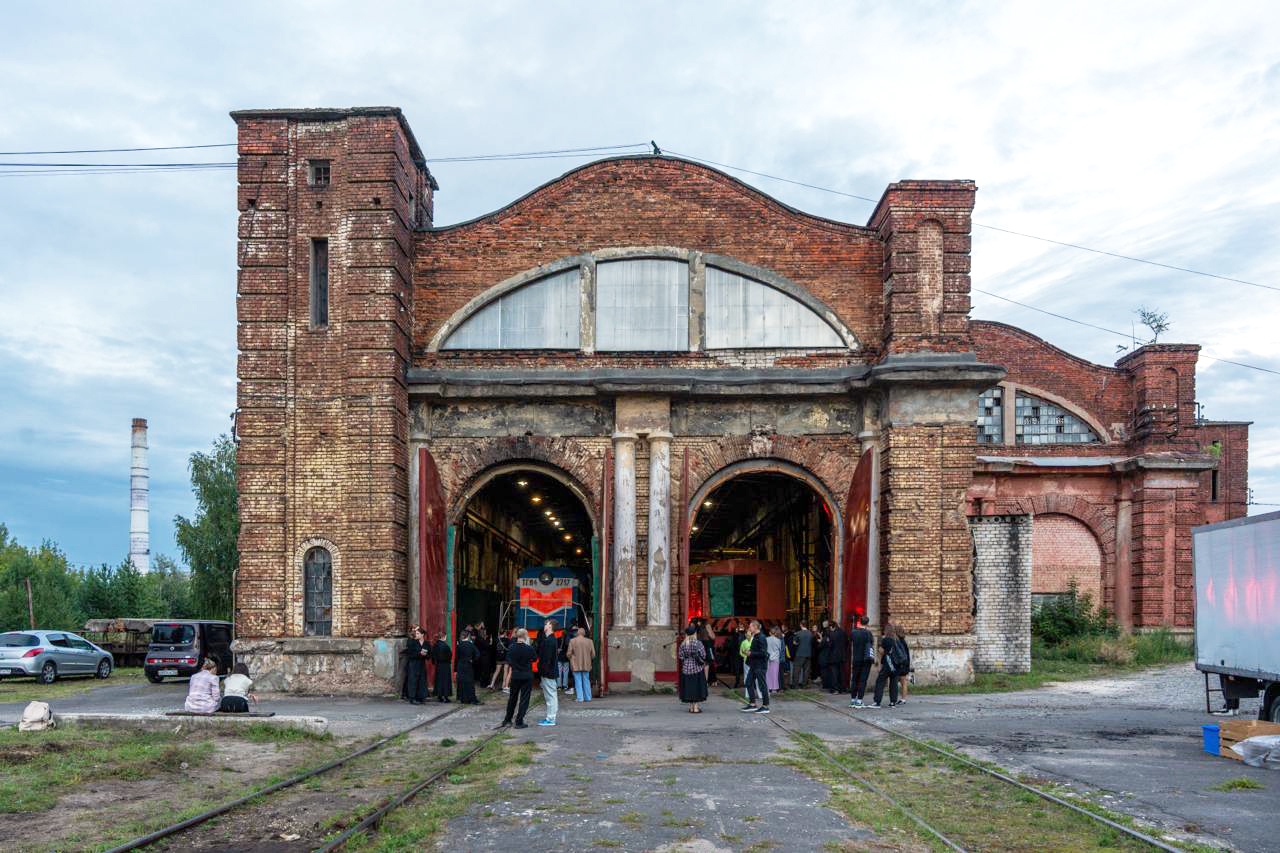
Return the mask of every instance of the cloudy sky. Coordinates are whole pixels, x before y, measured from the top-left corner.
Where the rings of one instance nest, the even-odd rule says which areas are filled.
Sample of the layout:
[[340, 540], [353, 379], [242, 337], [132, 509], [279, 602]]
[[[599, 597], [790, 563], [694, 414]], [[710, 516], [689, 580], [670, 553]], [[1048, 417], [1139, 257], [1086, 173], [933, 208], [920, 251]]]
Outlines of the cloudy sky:
[[[872, 198], [899, 178], [973, 178], [979, 185], [976, 222], [1280, 288], [1280, 18], [1269, 3], [1033, 3], [331, 3], [103, 4], [64, 2], [8, 5], [0, 62], [0, 150], [8, 152], [210, 144], [233, 142], [232, 108], [399, 105], [430, 158], [656, 141], [664, 149]], [[175, 554], [172, 517], [193, 510], [185, 461], [227, 429], [234, 402], [235, 337], [234, 171], [0, 176], [0, 521], [25, 543], [55, 539], [76, 563], [118, 562], [127, 553], [129, 422], [138, 415], [151, 420], [153, 552]], [[1140, 304], [1169, 312], [1171, 341], [1203, 343], [1206, 354], [1280, 371], [1280, 292], [1081, 252], [979, 226], [974, 233], [973, 286], [1110, 329], [1128, 330]], [[1203, 359], [1197, 393], [1211, 419], [1252, 419], [1251, 481], [1258, 503], [1280, 503], [1280, 375]], [[438, 163], [437, 224], [461, 221], [500, 206], [583, 160]], [[1111, 364], [1120, 338], [975, 293], [974, 315], [1018, 324], [1081, 356]], [[822, 215], [865, 223], [870, 203], [743, 174], [751, 183], [791, 204]], [[228, 160], [230, 148], [175, 152], [56, 156], [4, 155], [2, 162], [172, 162]]]

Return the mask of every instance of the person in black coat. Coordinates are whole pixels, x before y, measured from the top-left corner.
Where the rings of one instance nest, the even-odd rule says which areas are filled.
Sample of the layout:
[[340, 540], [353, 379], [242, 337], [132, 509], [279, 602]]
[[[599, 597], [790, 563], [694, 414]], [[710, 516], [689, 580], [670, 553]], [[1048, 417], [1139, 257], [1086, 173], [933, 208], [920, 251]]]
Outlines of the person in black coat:
[[452, 691], [452, 676], [451, 672], [452, 650], [448, 644], [444, 633], [439, 633], [431, 650], [431, 657], [435, 665], [434, 684], [434, 693], [439, 702], [449, 702]]
[[833, 622], [830, 629], [827, 663], [830, 673], [827, 679], [830, 685], [829, 692], [834, 693], [843, 693], [843, 670], [846, 658], [848, 639], [844, 631], [838, 623]]
[[870, 671], [874, 663], [875, 647], [874, 635], [866, 627], [869, 619], [864, 615], [857, 615], [851, 633], [851, 653], [850, 657], [851, 671], [850, 690], [851, 698], [850, 707], [861, 707]]
[[455, 661], [455, 668], [457, 679], [458, 702], [466, 704], [481, 704], [476, 695], [475, 688], [475, 670], [477, 663], [480, 659], [480, 652], [474, 642], [470, 631], [464, 631], [458, 643]]
[[411, 631], [405, 651], [405, 677], [401, 698], [413, 704], [423, 704], [428, 695], [426, 673], [426, 658], [423, 644], [424, 636], [421, 630], [415, 626]]
[[767, 640], [758, 620], [752, 620], [748, 627], [748, 635], [751, 639], [750, 649], [746, 660], [747, 670], [746, 683], [748, 694], [748, 704], [740, 710], [747, 712], [769, 713], [769, 695], [766, 677], [769, 656]]
[[537, 653], [529, 643], [528, 632], [522, 628], [516, 631], [515, 639], [508, 648], [506, 654], [506, 661], [511, 670], [510, 691], [505, 715], [502, 722], [503, 726], [512, 725], [514, 713], [514, 727], [520, 729], [527, 728], [525, 720], [533, 685], [533, 663], [538, 657]]
[[886, 624], [880, 644], [881, 655], [880, 667], [875, 684], [874, 699], [871, 708], [880, 708], [884, 693], [885, 684], [889, 684], [890, 703], [891, 707], [899, 704], [898, 695], [900, 668], [897, 636], [893, 624]]
[[828, 665], [831, 647], [830, 638], [830, 627], [827, 620], [823, 620], [821, 624], [821, 630], [815, 639], [818, 647], [817, 654], [818, 674], [821, 679], [822, 688], [829, 691], [833, 691], [833, 686], [829, 680], [830, 670]]

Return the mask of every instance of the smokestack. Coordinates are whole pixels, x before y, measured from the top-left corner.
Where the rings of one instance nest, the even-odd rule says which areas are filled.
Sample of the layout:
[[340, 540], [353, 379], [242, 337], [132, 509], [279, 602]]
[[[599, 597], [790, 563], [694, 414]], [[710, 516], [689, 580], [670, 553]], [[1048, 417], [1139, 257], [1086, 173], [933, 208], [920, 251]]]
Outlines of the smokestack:
[[145, 573], [149, 571], [149, 471], [147, 455], [147, 419], [135, 418], [132, 422], [131, 463], [130, 489], [131, 493], [130, 534], [129, 556], [138, 571]]

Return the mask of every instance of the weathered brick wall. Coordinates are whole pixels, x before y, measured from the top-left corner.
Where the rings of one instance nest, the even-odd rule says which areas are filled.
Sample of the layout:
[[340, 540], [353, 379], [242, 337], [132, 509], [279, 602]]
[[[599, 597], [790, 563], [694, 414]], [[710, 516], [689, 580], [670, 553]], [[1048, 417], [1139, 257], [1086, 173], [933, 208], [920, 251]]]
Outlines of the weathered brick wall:
[[1207, 471], [1200, 475], [1199, 498], [1202, 523], [1209, 524], [1246, 516], [1248, 511], [1248, 424], [1234, 423], [1207, 422], [1196, 425], [1194, 433], [1202, 451], [1217, 459], [1217, 488], [1215, 497], [1213, 472]]
[[[430, 179], [397, 112], [382, 113], [339, 116], [254, 112], [236, 114], [240, 136], [239, 418], [242, 563], [237, 604], [241, 636], [296, 636], [303, 633], [301, 562], [295, 552], [306, 541], [319, 538], [334, 544], [333, 634], [349, 637], [376, 637], [403, 632], [406, 605], [408, 397], [403, 373], [409, 352], [412, 230], [430, 211]], [[309, 307], [311, 239], [329, 240], [329, 323], [313, 329]], [[312, 186], [308, 180], [308, 161], [329, 160], [332, 180], [328, 186]]]
[[971, 542], [969, 528], [964, 512], [965, 495], [972, 478], [974, 455], [974, 426], [964, 424], [891, 426], [885, 433], [881, 475], [882, 613], [885, 619], [903, 624], [910, 634], [965, 634], [972, 629]]
[[1067, 515], [1050, 513], [1036, 516], [1032, 543], [1033, 564], [1031, 591], [1035, 593], [1065, 593], [1073, 581], [1080, 593], [1089, 595], [1095, 605], [1103, 603], [1102, 588], [1102, 551], [1096, 538], [1085, 524]]
[[1033, 551], [1039, 534], [1040, 518], [1033, 523], [1030, 515], [1011, 516], [987, 516], [971, 519], [974, 554], [974, 589], [976, 608], [974, 630], [976, 642], [973, 661], [975, 671], [1025, 673], [1031, 670], [1031, 604]]

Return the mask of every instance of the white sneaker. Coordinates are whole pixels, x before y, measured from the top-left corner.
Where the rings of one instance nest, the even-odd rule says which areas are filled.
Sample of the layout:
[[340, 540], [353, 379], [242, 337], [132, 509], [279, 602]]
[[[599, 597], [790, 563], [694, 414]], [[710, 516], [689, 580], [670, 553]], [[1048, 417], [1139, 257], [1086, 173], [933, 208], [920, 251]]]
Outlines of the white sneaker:
[[1238, 715], [1238, 709], [1225, 709], [1212, 711], [1211, 714], [1215, 716], [1234, 716]]

